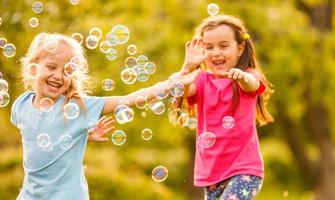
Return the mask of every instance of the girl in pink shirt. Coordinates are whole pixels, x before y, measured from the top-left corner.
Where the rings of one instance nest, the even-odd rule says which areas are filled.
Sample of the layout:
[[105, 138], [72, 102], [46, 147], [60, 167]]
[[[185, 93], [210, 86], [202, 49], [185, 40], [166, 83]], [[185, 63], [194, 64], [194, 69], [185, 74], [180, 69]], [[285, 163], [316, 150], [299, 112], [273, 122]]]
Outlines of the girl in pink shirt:
[[194, 182], [195, 186], [205, 187], [205, 199], [210, 200], [218, 199], [231, 200], [246, 200], [253, 199], [259, 191], [262, 185], [264, 174], [264, 165], [260, 151], [256, 127], [256, 119], [261, 126], [274, 120], [265, 107], [268, 99], [273, 91], [270, 84], [261, 70], [256, 59], [252, 41], [241, 19], [226, 15], [219, 15], [206, 18], [196, 29], [196, 38], [186, 44], [186, 55], [183, 69], [189, 72], [201, 67], [202, 72], [186, 90], [185, 94], [186, 100], [183, 107], [194, 109], [196, 104], [196, 114], [198, 123], [194, 175]]

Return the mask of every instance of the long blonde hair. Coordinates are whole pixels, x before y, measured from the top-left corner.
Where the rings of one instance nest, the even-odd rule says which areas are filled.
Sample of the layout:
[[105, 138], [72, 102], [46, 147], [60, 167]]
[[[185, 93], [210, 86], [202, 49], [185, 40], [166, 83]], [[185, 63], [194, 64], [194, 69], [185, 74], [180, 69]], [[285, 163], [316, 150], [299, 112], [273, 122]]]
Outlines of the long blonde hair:
[[26, 90], [36, 90], [36, 87], [32, 78], [28, 75], [29, 71], [29, 64], [38, 62], [44, 56], [49, 53], [45, 48], [49, 45], [53, 46], [55, 49], [60, 48], [60, 44], [65, 47], [67, 47], [70, 52], [72, 57], [75, 61], [77, 68], [75, 72], [71, 78], [72, 79], [69, 88], [64, 95], [65, 95], [65, 103], [69, 102], [71, 99], [75, 99], [79, 104], [81, 108], [85, 108], [82, 98], [83, 95], [90, 93], [91, 83], [91, 78], [88, 74], [88, 65], [84, 50], [80, 44], [75, 40], [70, 37], [61, 34], [55, 33], [39, 33], [33, 40], [25, 56], [21, 58], [22, 69], [20, 74], [23, 85]]
[[[264, 83], [266, 90], [257, 98], [257, 106], [256, 119], [260, 125], [264, 125], [275, 120], [267, 110], [266, 105], [270, 97], [274, 91], [272, 85], [266, 78], [257, 61], [255, 52], [253, 44], [251, 38], [246, 37], [248, 32], [243, 23], [239, 18], [227, 15], [218, 15], [216, 16], [212, 16], [205, 19], [202, 22], [196, 29], [195, 38], [203, 38], [204, 32], [215, 28], [221, 25], [226, 25], [230, 27], [233, 31], [238, 45], [244, 44], [244, 49], [237, 63], [236, 67], [242, 70], [246, 70], [248, 68], [252, 68], [256, 70], [260, 76], [260, 80]], [[238, 86], [237, 81], [233, 81], [233, 110], [235, 110], [239, 103]], [[194, 106], [191, 107], [187, 105], [187, 102], [184, 98], [183, 103], [183, 107], [188, 108], [189, 112], [192, 109], [194, 114]], [[205, 70], [206, 66], [203, 62], [200, 67]]]

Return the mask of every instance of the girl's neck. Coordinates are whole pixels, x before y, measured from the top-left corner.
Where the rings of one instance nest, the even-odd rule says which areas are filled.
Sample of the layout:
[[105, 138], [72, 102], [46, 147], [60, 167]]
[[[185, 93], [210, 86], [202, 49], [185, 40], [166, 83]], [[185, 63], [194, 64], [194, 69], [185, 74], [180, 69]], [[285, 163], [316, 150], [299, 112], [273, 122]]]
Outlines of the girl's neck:
[[55, 103], [60, 97], [61, 96], [55, 97], [48, 97], [43, 95], [38, 92], [36, 92], [36, 94], [33, 98], [33, 106], [38, 109], [40, 108], [40, 103], [43, 98], [48, 98], [52, 100], [53, 104], [55, 104]]

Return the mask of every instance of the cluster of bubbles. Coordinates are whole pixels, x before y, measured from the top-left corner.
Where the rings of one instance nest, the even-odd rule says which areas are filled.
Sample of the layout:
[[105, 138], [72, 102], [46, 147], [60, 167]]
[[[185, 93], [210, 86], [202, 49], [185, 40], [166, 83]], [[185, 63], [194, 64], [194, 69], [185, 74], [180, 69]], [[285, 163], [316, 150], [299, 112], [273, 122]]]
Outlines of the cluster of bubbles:
[[191, 115], [187, 112], [182, 110], [179, 105], [181, 100], [182, 99], [174, 97], [169, 100], [169, 105], [170, 107], [168, 111], [168, 118], [170, 122], [170, 123], [183, 127], [187, 127], [191, 129], [195, 129], [197, 126], [197, 119], [193, 116]]
[[3, 55], [8, 58], [9, 58], [13, 57], [16, 53], [16, 48], [14, 44], [10, 43], [8, 43], [6, 38], [0, 38], [0, 47], [3, 51]]
[[[208, 148], [212, 147], [215, 143], [216, 139], [216, 134], [209, 131], [205, 131], [198, 136], [197, 141], [198, 146], [202, 148]], [[222, 127], [225, 129], [231, 129], [233, 128], [235, 124], [235, 120], [234, 117], [230, 116], [224, 116], [222, 120]]]
[[57, 143], [59, 146], [59, 147], [65, 150], [67, 150], [71, 148], [73, 146], [74, 142], [74, 141], [71, 135], [67, 134], [64, 134], [59, 137], [57, 142], [52, 142], [50, 135], [45, 133], [40, 133], [36, 138], [37, 144], [38, 146], [42, 151], [49, 152], [54, 149], [54, 147]]
[[[80, 113], [80, 109], [78, 105], [76, 103], [70, 102], [68, 103], [66, 103], [63, 107], [63, 114], [66, 119], [70, 119], [70, 120], [74, 119], [78, 117]], [[45, 97], [46, 98], [42, 98], [39, 103], [39, 109], [44, 112], [49, 112], [53, 111], [54, 107], [54, 102], [52, 99]]]
[[214, 3], [210, 3], [209, 5], [208, 3], [207, 10], [207, 11], [210, 16], [214, 16], [218, 14], [219, 14], [220, 10], [219, 6], [218, 5]]
[[152, 179], [157, 182], [162, 182], [166, 180], [168, 176], [168, 169], [166, 167], [162, 166], [159, 166], [155, 167], [152, 171]]
[[[44, 7], [43, 3], [39, 2], [40, 1], [36, 1], [32, 3], [32, 10], [35, 14], [39, 14], [43, 12], [44, 8]], [[29, 25], [31, 28], [35, 28], [39, 26], [39, 19], [36, 17], [31, 17], [29, 20]]]
[[3, 76], [1, 72], [0, 73], [0, 107], [4, 107], [8, 105], [10, 101], [10, 97], [8, 93], [8, 83], [7, 81], [3, 79]]

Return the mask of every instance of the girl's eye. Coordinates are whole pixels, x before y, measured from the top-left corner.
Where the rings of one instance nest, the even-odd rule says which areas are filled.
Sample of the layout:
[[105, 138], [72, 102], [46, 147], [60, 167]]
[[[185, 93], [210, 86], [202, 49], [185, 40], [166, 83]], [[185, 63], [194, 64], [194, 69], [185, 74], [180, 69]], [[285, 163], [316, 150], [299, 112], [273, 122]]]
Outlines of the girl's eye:
[[51, 70], [53, 70], [57, 67], [51, 65], [47, 65], [46, 67]]
[[208, 46], [210, 47], [205, 47], [206, 50], [212, 50], [214, 48], [212, 47]]

